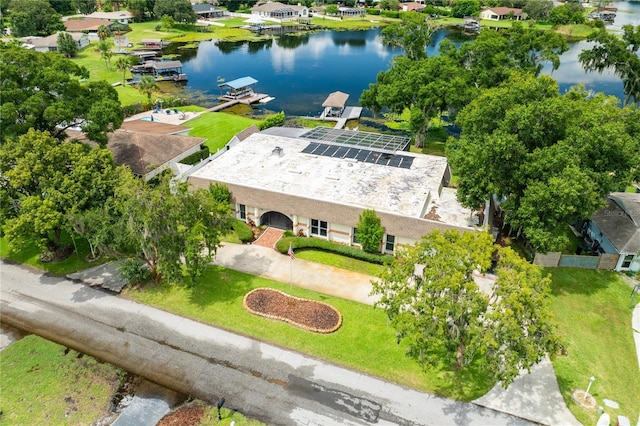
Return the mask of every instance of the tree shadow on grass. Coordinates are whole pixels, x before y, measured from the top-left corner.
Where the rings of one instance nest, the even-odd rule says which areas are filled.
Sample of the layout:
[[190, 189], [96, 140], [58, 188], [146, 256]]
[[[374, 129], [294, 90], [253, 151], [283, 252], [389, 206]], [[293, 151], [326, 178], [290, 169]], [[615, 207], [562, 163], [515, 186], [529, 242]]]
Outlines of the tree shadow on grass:
[[255, 281], [260, 279], [252, 275], [218, 266], [210, 266], [192, 288], [189, 297], [189, 302], [196, 306], [205, 307], [215, 303], [228, 303], [237, 300], [242, 300], [246, 293], [258, 286]]

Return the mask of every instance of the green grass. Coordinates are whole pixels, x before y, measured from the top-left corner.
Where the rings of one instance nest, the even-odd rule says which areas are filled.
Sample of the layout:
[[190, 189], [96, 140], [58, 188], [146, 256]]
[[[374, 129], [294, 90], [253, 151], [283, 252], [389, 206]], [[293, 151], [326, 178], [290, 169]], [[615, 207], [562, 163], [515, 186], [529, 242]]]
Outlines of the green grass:
[[[13, 249], [5, 237], [0, 237], [0, 257], [15, 262], [32, 266], [49, 272], [55, 275], [61, 276], [97, 265], [108, 260], [107, 258], [101, 258], [94, 262], [87, 262], [86, 257], [89, 253], [89, 246], [86, 240], [78, 238], [75, 242], [76, 249], [73, 254], [63, 261], [57, 262], [42, 262], [38, 259], [42, 251], [33, 243], [29, 243], [22, 248], [17, 250]], [[63, 236], [60, 243], [73, 245], [73, 241], [70, 238]]]
[[195, 119], [188, 121], [186, 125], [193, 128], [189, 133], [190, 136], [207, 138], [205, 144], [209, 149], [212, 154], [225, 146], [233, 136], [250, 126], [260, 121], [221, 112], [211, 112], [205, 113]]
[[[164, 284], [138, 289], [127, 289], [124, 295], [137, 301], [245, 335], [298, 351], [395, 382], [436, 394], [462, 400], [472, 400], [486, 393], [492, 384], [473, 368], [457, 371], [451, 370], [448, 365], [426, 371], [422, 370], [417, 363], [406, 357], [404, 344], [397, 345], [395, 332], [387, 323], [387, 317], [383, 311], [370, 306], [295, 287], [290, 289], [289, 285], [219, 267], [210, 267], [192, 290], [182, 286]], [[326, 335], [312, 333], [291, 326], [285, 323], [252, 315], [243, 309], [242, 300], [246, 293], [257, 287], [275, 288], [296, 296], [325, 302], [337, 308], [343, 316], [343, 325], [337, 332]]]
[[376, 276], [382, 272], [383, 266], [356, 259], [351, 258], [341, 255], [321, 250], [309, 249], [301, 249], [296, 251], [295, 255], [298, 258], [343, 269], [349, 270], [367, 275]]
[[561, 268], [553, 268], [546, 271], [552, 275], [552, 308], [567, 355], [557, 357], [553, 362], [561, 392], [569, 408], [582, 424], [596, 424], [596, 411], [583, 408], [573, 401], [572, 394], [575, 390], [585, 390], [591, 376], [596, 378], [590, 390], [598, 405], [604, 407], [603, 398], [619, 402], [620, 409], [604, 408], [614, 420], [620, 414], [635, 422], [640, 412], [640, 374], [631, 325], [632, 310], [630, 306], [631, 287], [615, 272]]
[[119, 378], [123, 371], [109, 364], [99, 362], [92, 357], [69, 351], [65, 354], [65, 347], [53, 343], [31, 334], [3, 349], [0, 359], [0, 370], [2, 374], [2, 392], [0, 392], [0, 406], [3, 412], [0, 423], [4, 424], [47, 425], [69, 425], [92, 424], [108, 412], [109, 403], [119, 384]]
[[380, 16], [368, 15], [362, 17], [357, 17], [345, 18], [342, 20], [327, 19], [322, 16], [314, 16], [311, 20], [311, 24], [314, 25], [329, 29], [346, 30], [357, 30], [373, 28], [387, 25], [391, 23], [401, 21], [398, 19], [388, 18]]

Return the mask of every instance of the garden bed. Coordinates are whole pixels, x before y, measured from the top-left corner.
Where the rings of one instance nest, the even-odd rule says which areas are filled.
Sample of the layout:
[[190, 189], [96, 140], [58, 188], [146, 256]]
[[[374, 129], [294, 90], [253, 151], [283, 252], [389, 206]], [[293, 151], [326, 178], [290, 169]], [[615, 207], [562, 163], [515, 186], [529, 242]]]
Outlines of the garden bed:
[[246, 294], [243, 300], [244, 308], [251, 313], [257, 315], [286, 322], [309, 331], [320, 333], [331, 333], [337, 330], [342, 325], [342, 316], [335, 308], [325, 303], [291, 296], [277, 290], [266, 288], [257, 288]]

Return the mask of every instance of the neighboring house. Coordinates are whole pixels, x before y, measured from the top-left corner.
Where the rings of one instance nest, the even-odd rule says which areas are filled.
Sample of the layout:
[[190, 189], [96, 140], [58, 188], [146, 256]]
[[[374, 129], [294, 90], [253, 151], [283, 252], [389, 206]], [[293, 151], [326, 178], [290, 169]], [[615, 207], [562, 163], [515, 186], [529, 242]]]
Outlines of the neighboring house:
[[197, 4], [192, 4], [192, 7], [197, 16], [198, 19], [211, 19], [220, 18], [224, 17], [224, 10], [219, 9], [212, 4], [208, 3], [201, 3]]
[[[108, 134], [108, 143], [106, 147], [113, 153], [114, 163], [119, 166], [124, 165], [128, 166], [135, 175], [140, 176], [148, 181], [163, 171], [170, 168], [177, 168], [177, 164], [186, 157], [200, 150], [205, 139], [176, 134], [188, 131], [185, 127], [150, 121], [134, 120], [134, 122], [124, 122], [122, 128]], [[66, 131], [70, 139], [76, 139], [82, 141], [87, 141], [83, 133], [79, 131]]]
[[399, 10], [404, 12], [413, 11], [417, 12], [421, 11], [425, 9], [425, 7], [424, 3], [412, 2], [401, 2], [403, 3], [399, 3]]
[[[45, 37], [25, 37], [21, 39], [25, 44], [25, 46], [39, 52], [54, 52], [58, 50], [57, 40], [58, 38], [58, 33], [56, 33]], [[87, 34], [81, 33], [69, 33], [76, 43], [79, 50], [90, 44], [90, 42]]]
[[244, 140], [236, 140], [235, 145], [221, 151], [207, 163], [188, 175], [188, 182], [194, 187], [207, 188], [211, 183], [220, 182], [229, 187], [236, 216], [248, 222], [290, 230], [297, 234], [317, 237], [350, 245], [358, 245], [356, 228], [359, 216], [365, 208], [375, 210], [385, 230], [380, 251], [392, 253], [400, 246], [413, 243], [432, 229], [477, 230], [478, 217], [470, 210], [462, 207], [457, 203], [455, 190], [447, 188], [451, 174], [446, 158], [408, 152], [409, 138], [322, 127], [311, 129], [274, 127], [261, 132], [252, 131]]
[[291, 20], [301, 18], [309, 18], [309, 8], [301, 5], [289, 5], [278, 2], [268, 2], [264, 3], [258, 3], [251, 8], [251, 14], [263, 18], [268, 18], [280, 20]]
[[94, 12], [88, 16], [91, 18], [103, 19], [119, 23], [124, 25], [128, 24], [131, 19], [133, 19], [133, 14], [128, 11], [117, 11], [113, 12]]
[[522, 11], [523, 10], [518, 8], [500, 7], [485, 9], [480, 12], [480, 19], [491, 20], [504, 20], [508, 19], [519, 20], [524, 20], [527, 18], [527, 14]]
[[636, 271], [640, 270], [640, 193], [617, 192], [610, 194], [607, 198], [608, 205], [596, 213], [589, 222], [586, 232], [587, 240], [591, 242], [600, 253], [620, 254], [616, 270], [621, 271], [631, 270]]
[[117, 35], [113, 37], [114, 41], [114, 46], [120, 48], [133, 47], [133, 44], [129, 42], [128, 36], [124, 35]]
[[95, 41], [99, 39], [98, 34], [97, 35], [99, 26], [104, 26], [111, 31], [111, 27], [115, 24], [109, 20], [93, 18], [87, 18], [83, 19], [70, 19], [63, 22], [67, 32], [74, 33], [87, 33], [90, 41]]
[[366, 10], [362, 9], [363, 8], [343, 7], [339, 7], [339, 12], [338, 12], [340, 16], [353, 17], [362, 16], [366, 15]]

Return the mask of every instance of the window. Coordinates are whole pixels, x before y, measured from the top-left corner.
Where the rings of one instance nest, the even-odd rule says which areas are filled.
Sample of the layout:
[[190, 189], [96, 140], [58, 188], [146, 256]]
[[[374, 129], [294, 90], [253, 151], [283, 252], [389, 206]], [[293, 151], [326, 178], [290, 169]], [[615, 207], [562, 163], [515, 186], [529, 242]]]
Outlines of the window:
[[386, 235], [385, 251], [389, 252], [393, 252], [394, 250], [395, 240], [395, 236], [391, 235]]
[[240, 204], [239, 207], [239, 213], [240, 219], [246, 220], [246, 206], [242, 204]]
[[621, 268], [629, 268], [634, 258], [634, 257], [633, 253], [632, 255], [626, 255], [623, 260], [623, 262], [621, 266]]
[[357, 228], [353, 228], [352, 237], [352, 243], [355, 244], [360, 244], [357, 237]]
[[328, 230], [327, 222], [314, 219], [311, 219], [311, 235], [321, 236], [326, 237], [327, 235], [327, 228]]

